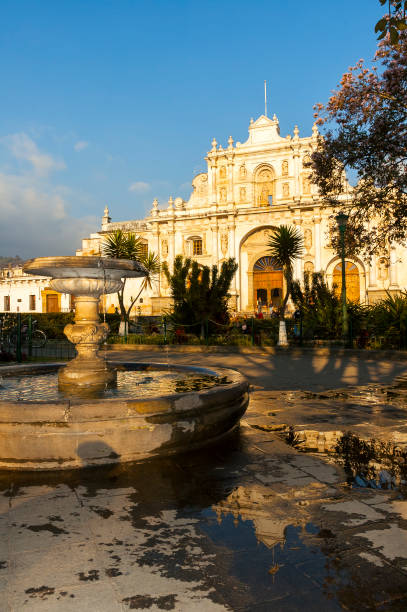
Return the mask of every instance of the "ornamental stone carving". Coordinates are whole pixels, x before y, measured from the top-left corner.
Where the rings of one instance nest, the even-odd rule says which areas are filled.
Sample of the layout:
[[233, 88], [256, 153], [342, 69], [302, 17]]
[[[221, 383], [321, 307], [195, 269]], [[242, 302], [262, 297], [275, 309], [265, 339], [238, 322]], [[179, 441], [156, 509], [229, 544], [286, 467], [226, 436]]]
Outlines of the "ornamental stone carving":
[[311, 252], [310, 251], [312, 247], [312, 230], [308, 228], [304, 230], [304, 246], [307, 252]]
[[310, 194], [311, 192], [311, 183], [309, 177], [303, 177], [303, 193], [306, 194]]
[[282, 163], [282, 174], [283, 176], [287, 176], [288, 174], [288, 161], [286, 160], [285, 159]]
[[282, 190], [283, 193], [283, 197], [289, 197], [289, 183], [283, 183]]
[[246, 200], [246, 189], [245, 187], [241, 187], [240, 190], [240, 202], [245, 202]]
[[224, 187], [223, 186], [220, 190], [220, 202], [226, 202], [226, 188]]
[[161, 254], [163, 258], [167, 258], [168, 254], [168, 240], [166, 239], [162, 239], [161, 242]]
[[223, 255], [224, 256], [225, 256], [228, 250], [228, 237], [227, 233], [222, 233], [221, 236], [221, 251]]
[[239, 172], [239, 176], [241, 179], [245, 179], [247, 175], [247, 172], [246, 167], [244, 164], [240, 166]]
[[223, 166], [220, 168], [219, 175], [219, 176], [221, 179], [226, 178], [226, 168], [227, 167]]
[[383, 281], [387, 280], [389, 272], [389, 262], [387, 258], [383, 257], [379, 259], [377, 269], [378, 267], [378, 279]]

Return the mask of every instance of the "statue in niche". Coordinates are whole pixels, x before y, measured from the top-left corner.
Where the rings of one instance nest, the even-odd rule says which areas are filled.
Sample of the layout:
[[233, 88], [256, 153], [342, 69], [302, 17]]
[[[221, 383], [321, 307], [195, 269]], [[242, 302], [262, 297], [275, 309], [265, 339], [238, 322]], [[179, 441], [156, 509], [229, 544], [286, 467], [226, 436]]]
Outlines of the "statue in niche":
[[227, 233], [222, 233], [220, 243], [221, 241], [221, 251], [224, 256], [226, 255], [228, 248], [228, 237]]
[[379, 259], [378, 264], [378, 279], [381, 280], [387, 280], [388, 276], [388, 271], [389, 263], [387, 259], [388, 258], [383, 257]]
[[303, 177], [303, 193], [306, 194], [310, 194], [311, 192], [311, 185], [309, 177]]
[[161, 242], [161, 253], [163, 258], [166, 258], [168, 255], [168, 241], [165, 239], [164, 238]]
[[310, 167], [308, 166], [312, 163], [311, 161], [311, 157], [307, 154], [306, 154], [303, 159], [303, 167]]
[[226, 178], [226, 167], [224, 166], [223, 165], [220, 169], [219, 175], [221, 179], [224, 178]]
[[247, 175], [247, 171], [245, 166], [244, 164], [240, 167], [239, 174], [239, 175], [241, 179], [245, 179]]
[[258, 206], [267, 206], [270, 204], [270, 200], [269, 196], [273, 194], [274, 189], [274, 185], [273, 174], [272, 170], [268, 168], [263, 168], [258, 172], [256, 176], [255, 187], [255, 201]]
[[245, 187], [241, 187], [240, 190], [240, 200], [241, 202], [245, 202], [246, 200], [246, 189]]
[[265, 185], [262, 190], [260, 196], [260, 205], [263, 206], [268, 205], [269, 201], [268, 200], [268, 196], [269, 194], [268, 189]]
[[312, 246], [312, 233], [311, 229], [305, 229], [304, 234], [304, 245], [307, 252], [308, 252], [311, 250]]
[[304, 265], [304, 272], [308, 274], [312, 274], [314, 271], [314, 266], [313, 262], [309, 261], [306, 261]]
[[288, 161], [286, 160], [285, 159], [282, 163], [282, 174], [283, 176], [287, 176], [288, 174]]
[[220, 202], [226, 202], [226, 188], [224, 187], [223, 186], [220, 190]]
[[283, 183], [283, 189], [282, 187], [283, 197], [288, 197], [289, 195], [289, 183]]

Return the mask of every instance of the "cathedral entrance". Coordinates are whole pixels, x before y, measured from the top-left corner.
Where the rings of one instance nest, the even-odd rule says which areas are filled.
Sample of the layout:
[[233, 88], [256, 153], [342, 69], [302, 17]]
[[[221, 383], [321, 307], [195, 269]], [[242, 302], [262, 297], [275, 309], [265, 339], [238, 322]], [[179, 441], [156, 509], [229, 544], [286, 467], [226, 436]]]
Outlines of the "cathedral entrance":
[[[346, 261], [345, 264], [346, 290], [346, 296], [348, 300], [356, 302], [360, 300], [360, 280], [358, 268], [352, 261]], [[334, 286], [336, 295], [341, 296], [342, 284], [342, 264], [340, 263], [335, 266], [333, 273], [333, 286]]]
[[274, 307], [279, 307], [282, 299], [283, 285], [283, 275], [282, 268], [278, 266], [270, 256], [263, 256], [256, 261], [253, 268], [253, 303], [257, 305], [261, 303], [263, 307], [267, 306], [271, 302]]

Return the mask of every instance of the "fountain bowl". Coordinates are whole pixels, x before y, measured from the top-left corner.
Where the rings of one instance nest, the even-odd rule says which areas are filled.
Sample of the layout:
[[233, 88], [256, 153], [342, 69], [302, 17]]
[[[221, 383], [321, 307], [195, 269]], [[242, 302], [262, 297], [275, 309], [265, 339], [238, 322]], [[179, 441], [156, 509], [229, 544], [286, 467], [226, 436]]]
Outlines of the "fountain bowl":
[[[150, 457], [170, 455], [195, 449], [216, 441], [236, 428], [247, 407], [249, 399], [249, 389], [247, 380], [238, 372], [221, 368], [212, 369], [171, 365], [172, 371], [204, 374], [227, 378], [228, 384], [222, 385], [218, 384], [208, 389], [148, 397], [123, 397], [92, 399], [68, 399], [53, 401], [0, 401], [0, 469], [15, 470], [60, 470], [143, 460]], [[60, 370], [65, 365], [58, 363], [48, 363], [1, 367], [3, 377], [42, 374]], [[117, 369], [168, 370], [168, 364], [115, 362], [108, 365]]]

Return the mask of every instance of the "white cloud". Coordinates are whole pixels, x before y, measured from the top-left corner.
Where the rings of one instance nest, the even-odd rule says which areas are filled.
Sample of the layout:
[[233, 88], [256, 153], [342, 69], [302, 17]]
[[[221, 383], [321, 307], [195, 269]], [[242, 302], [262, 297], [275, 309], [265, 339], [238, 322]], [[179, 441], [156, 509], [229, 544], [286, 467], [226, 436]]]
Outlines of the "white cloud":
[[22, 132], [7, 136], [2, 139], [3, 143], [7, 146], [14, 157], [19, 160], [27, 161], [32, 164], [32, 166], [36, 174], [43, 177], [48, 175], [51, 171], [64, 169], [66, 167], [64, 161], [56, 159], [49, 154], [40, 152], [35, 142], [26, 134]]
[[87, 141], [79, 141], [75, 143], [74, 147], [75, 151], [79, 152], [85, 149], [89, 146], [89, 142]]
[[1, 254], [17, 253], [24, 258], [39, 256], [73, 254], [81, 245], [81, 239], [87, 236], [97, 228], [100, 222], [96, 217], [84, 217], [80, 219], [71, 217], [67, 209], [67, 205], [59, 190], [45, 184], [40, 185], [27, 176], [8, 175], [0, 173], [0, 235]]
[[137, 181], [132, 183], [129, 187], [129, 191], [139, 193], [144, 193], [150, 190], [150, 184], [146, 182], [141, 181]]

